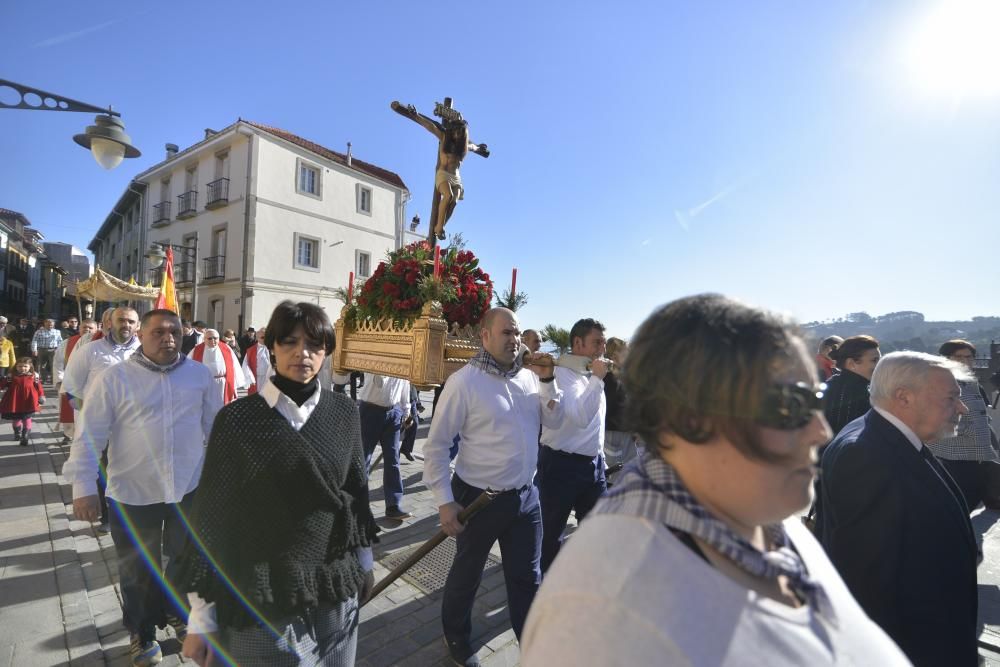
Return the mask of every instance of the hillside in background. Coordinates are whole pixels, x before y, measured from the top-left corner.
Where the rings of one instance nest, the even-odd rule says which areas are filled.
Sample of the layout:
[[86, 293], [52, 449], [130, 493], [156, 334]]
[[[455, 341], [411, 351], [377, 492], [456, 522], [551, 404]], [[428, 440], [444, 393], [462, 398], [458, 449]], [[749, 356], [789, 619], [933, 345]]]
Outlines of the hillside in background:
[[911, 311], [901, 311], [874, 317], [865, 312], [851, 313], [841, 318], [820, 322], [805, 323], [800, 326], [807, 336], [817, 342], [830, 335], [838, 335], [844, 337], [861, 334], [871, 335], [879, 340], [882, 353], [900, 350], [911, 350], [935, 353], [942, 342], [956, 338], [968, 340], [977, 347], [977, 356], [983, 357], [990, 356], [990, 341], [1000, 341], [1000, 317], [988, 316], [973, 317], [971, 321], [926, 321], [922, 313]]

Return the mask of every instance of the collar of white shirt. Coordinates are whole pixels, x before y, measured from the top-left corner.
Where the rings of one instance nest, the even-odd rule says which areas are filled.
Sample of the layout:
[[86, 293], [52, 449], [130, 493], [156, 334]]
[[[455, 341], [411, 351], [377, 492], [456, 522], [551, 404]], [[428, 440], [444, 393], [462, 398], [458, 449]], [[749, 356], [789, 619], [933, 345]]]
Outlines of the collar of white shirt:
[[259, 392], [270, 407], [276, 409], [289, 423], [296, 430], [300, 430], [308, 420], [311, 414], [318, 404], [321, 397], [322, 392], [318, 385], [316, 391], [300, 406], [280, 391], [274, 383], [268, 382]]
[[873, 406], [873, 409], [882, 416], [900, 431], [915, 448], [918, 452], [923, 448], [923, 444], [916, 434], [904, 423], [896, 416], [881, 408]]

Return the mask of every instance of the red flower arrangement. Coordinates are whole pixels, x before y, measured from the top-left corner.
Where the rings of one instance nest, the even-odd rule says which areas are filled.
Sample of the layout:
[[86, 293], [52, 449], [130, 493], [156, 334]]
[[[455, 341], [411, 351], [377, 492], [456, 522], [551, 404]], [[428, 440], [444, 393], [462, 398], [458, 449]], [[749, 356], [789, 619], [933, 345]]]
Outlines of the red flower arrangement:
[[479, 268], [479, 261], [473, 253], [456, 245], [442, 250], [440, 258], [441, 271], [439, 279], [433, 276], [434, 250], [427, 241], [420, 241], [391, 252], [364, 283], [356, 302], [349, 311], [349, 315], [357, 320], [379, 321], [389, 319], [399, 326], [417, 318], [424, 303], [433, 300], [442, 302], [444, 319], [451, 325], [456, 324], [460, 327], [477, 324], [490, 307], [493, 293], [493, 285], [488, 274]]

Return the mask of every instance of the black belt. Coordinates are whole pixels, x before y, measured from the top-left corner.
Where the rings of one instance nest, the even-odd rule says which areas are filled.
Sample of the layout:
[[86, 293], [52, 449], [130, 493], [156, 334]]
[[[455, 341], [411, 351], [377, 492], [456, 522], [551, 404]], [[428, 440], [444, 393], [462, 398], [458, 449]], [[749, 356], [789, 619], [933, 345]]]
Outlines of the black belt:
[[528, 490], [531, 486], [531, 484], [526, 484], [518, 488], [516, 488], [501, 490], [494, 490], [487, 487], [487, 491], [496, 495], [500, 495], [519, 494], [524, 492]]
[[553, 448], [548, 445], [542, 445], [551, 452], [560, 456], [578, 459], [582, 461], [592, 462], [598, 455], [590, 456], [582, 454], [578, 454], [564, 451]]
[[[520, 487], [501, 490], [495, 490], [488, 487], [484, 490], [497, 495], [519, 494], [528, 490], [532, 485], [531, 481]], [[463, 479], [457, 474], [457, 473], [452, 477], [460, 483], [473, 489], [482, 490], [475, 487], [470, 484]]]

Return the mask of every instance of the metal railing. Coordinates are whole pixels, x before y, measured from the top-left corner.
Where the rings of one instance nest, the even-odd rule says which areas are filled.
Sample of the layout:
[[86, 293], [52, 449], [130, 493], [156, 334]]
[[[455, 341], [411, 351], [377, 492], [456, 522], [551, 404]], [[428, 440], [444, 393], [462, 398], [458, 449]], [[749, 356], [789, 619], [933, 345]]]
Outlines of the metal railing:
[[191, 190], [178, 196], [179, 204], [177, 216], [180, 218], [190, 217], [196, 214], [197, 210], [197, 190]]
[[194, 282], [194, 262], [190, 261], [185, 262], [175, 263], [174, 268], [174, 279], [176, 285], [186, 285]]
[[225, 278], [225, 256], [220, 255], [204, 258], [204, 268], [203, 279], [206, 280]]
[[171, 218], [171, 201], [163, 201], [153, 206], [153, 219], [151, 224], [154, 225], [165, 222], [169, 222]]
[[207, 193], [206, 208], [212, 208], [224, 205], [228, 202], [229, 178], [220, 178], [207, 184]]

